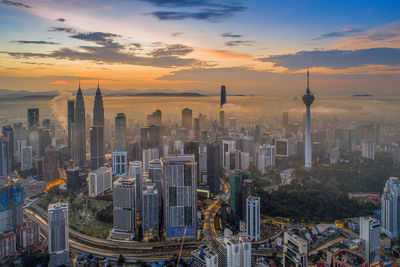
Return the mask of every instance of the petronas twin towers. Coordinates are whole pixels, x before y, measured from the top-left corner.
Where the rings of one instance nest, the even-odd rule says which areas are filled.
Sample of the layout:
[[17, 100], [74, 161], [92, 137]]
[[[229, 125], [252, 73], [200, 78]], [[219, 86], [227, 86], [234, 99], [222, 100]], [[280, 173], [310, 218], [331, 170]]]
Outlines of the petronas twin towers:
[[[104, 111], [102, 95], [98, 83], [93, 110], [93, 123], [90, 129], [90, 146], [91, 168], [96, 169], [100, 167], [104, 164]], [[79, 84], [78, 90], [76, 96], [74, 115], [73, 136], [73, 140], [72, 153], [73, 161], [76, 166], [83, 167], [86, 161], [86, 122], [84, 98]]]

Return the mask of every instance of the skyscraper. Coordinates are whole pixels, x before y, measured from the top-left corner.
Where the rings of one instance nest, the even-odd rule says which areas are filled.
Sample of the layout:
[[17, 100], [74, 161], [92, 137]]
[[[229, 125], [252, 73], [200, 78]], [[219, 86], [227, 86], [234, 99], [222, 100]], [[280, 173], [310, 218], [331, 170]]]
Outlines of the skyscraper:
[[379, 221], [370, 217], [366, 218], [361, 216], [360, 221], [360, 239], [365, 241], [365, 255], [368, 261], [369, 265], [373, 265], [380, 262], [380, 225]]
[[193, 123], [194, 139], [195, 141], [199, 141], [200, 137], [200, 119], [198, 118], [194, 118]]
[[31, 131], [39, 127], [39, 109], [37, 108], [30, 108], [28, 109], [27, 110], [27, 117], [28, 127], [28, 131]]
[[7, 141], [5, 137], [4, 136], [0, 136], [0, 184], [6, 182], [7, 182], [7, 175], [8, 175], [10, 170], [8, 168], [9, 164], [8, 163], [9, 159], [8, 158], [8, 150], [7, 152], [8, 146]]
[[148, 172], [149, 168], [149, 165], [150, 161], [157, 159], [159, 159], [159, 152], [158, 148], [150, 148], [148, 149], [144, 149], [142, 154], [142, 159], [144, 172]]
[[93, 109], [93, 126], [99, 126], [103, 128], [104, 130], [104, 111], [102, 95], [98, 84], [95, 97]]
[[159, 234], [159, 193], [155, 186], [150, 185], [145, 187], [142, 193], [142, 222], [143, 234], [145, 238], [150, 239], [157, 238]]
[[371, 139], [367, 139], [362, 141], [362, 156], [369, 159], [374, 160], [375, 158], [375, 141]]
[[136, 195], [136, 201], [137, 205], [136, 206], [136, 211], [141, 213], [142, 209], [142, 185], [143, 171], [143, 167], [142, 162], [138, 161], [134, 161], [136, 162], [130, 162], [129, 165], [129, 171], [128, 173], [129, 177], [134, 179], [135, 180], [136, 190], [135, 197]]
[[72, 146], [73, 140], [73, 129], [74, 117], [75, 101], [73, 100], [68, 100], [67, 103], [67, 123], [68, 139], [67, 143], [69, 148], [73, 147]]
[[103, 193], [112, 188], [112, 173], [111, 168], [107, 167], [102, 167], [89, 173], [88, 185], [89, 197], [95, 197]]
[[57, 150], [51, 145], [50, 145], [45, 149], [45, 153], [43, 163], [43, 180], [48, 181], [53, 181], [59, 178], [59, 173], [57, 155]]
[[248, 267], [252, 266], [251, 261], [251, 242], [244, 236], [232, 236], [230, 232], [229, 235], [225, 235], [217, 239], [217, 246], [219, 266], [234, 267]]
[[114, 182], [113, 191], [113, 228], [110, 233], [112, 239], [132, 240], [136, 234], [136, 214], [135, 209], [136, 205], [135, 180], [132, 178], [120, 178]]
[[94, 126], [90, 128], [90, 149], [91, 169], [95, 170], [99, 168], [104, 165], [104, 138], [103, 133], [104, 135], [103, 127], [99, 126]]
[[113, 174], [122, 175], [127, 173], [127, 152], [125, 151], [120, 150], [112, 152], [113, 173]]
[[50, 132], [50, 130], [45, 128], [39, 128], [39, 136], [38, 134], [39, 140], [39, 156], [41, 157], [45, 155], [45, 151], [48, 146], [52, 144], [52, 140]]
[[400, 213], [399, 211], [400, 207], [399, 203], [400, 201], [399, 196], [400, 198], [400, 179], [396, 177], [390, 177], [386, 183], [381, 198], [381, 231], [386, 234], [390, 238], [398, 238], [400, 233]]
[[[140, 150], [159, 147], [160, 139], [160, 127], [156, 126], [150, 126], [146, 127], [141, 127], [140, 130]], [[139, 156], [142, 156], [141, 152]]]
[[219, 145], [216, 143], [210, 143], [208, 144], [207, 145], [207, 183], [209, 187], [211, 192], [215, 195], [219, 194], [220, 189], [220, 185], [221, 169], [219, 161], [219, 157], [220, 149]]
[[68, 211], [68, 204], [64, 203], [57, 203], [48, 205], [48, 228], [49, 226], [48, 235], [48, 246], [50, 257], [50, 266], [59, 266], [67, 264], [69, 260], [69, 244]]
[[21, 170], [25, 171], [33, 168], [32, 161], [32, 147], [30, 146], [22, 146], [21, 151]]
[[126, 138], [126, 117], [124, 113], [118, 113], [116, 117], [115, 118], [115, 133], [114, 150], [122, 150], [126, 151], [127, 147]]
[[[98, 164], [102, 164], [96, 168], [96, 169], [103, 165], [104, 161], [104, 143], [105, 145], [104, 138], [104, 111], [102, 95], [98, 84], [95, 97], [93, 109], [93, 127], [97, 127], [96, 132], [97, 132], [96, 137], [97, 135], [97, 142], [93, 143], [93, 145], [96, 144], [96, 149], [97, 153], [94, 153], [96, 157], [98, 160]], [[91, 160], [93, 164], [93, 158], [91, 155]], [[92, 133], [90, 136], [92, 137]], [[91, 140], [91, 144], [92, 146], [92, 142]], [[92, 168], [93, 170], [93, 166], [92, 164]], [[91, 151], [92, 153], [92, 148]]]
[[8, 169], [11, 173], [13, 171], [15, 167], [14, 154], [14, 132], [12, 127], [10, 126], [3, 126], [2, 132], [7, 141], [6, 143], [7, 147], [8, 159], [7, 165], [8, 163]]
[[260, 237], [260, 224], [261, 220], [260, 213], [260, 198], [258, 197], [249, 196], [246, 200], [246, 222], [247, 236], [248, 236], [250, 240], [254, 240], [257, 241]]
[[196, 214], [197, 210], [197, 198], [196, 163], [193, 155], [166, 155], [162, 160], [162, 165], [165, 203], [164, 208], [164, 224], [166, 231], [166, 240], [181, 239], [185, 234], [185, 239], [196, 238], [196, 232], [197, 218]]
[[306, 106], [307, 117], [306, 118], [306, 132], [305, 153], [305, 167], [307, 168], [311, 168], [312, 166], [312, 161], [311, 140], [311, 126], [310, 109], [311, 105], [315, 99], [313, 94], [311, 94], [309, 87], [309, 71], [307, 68], [307, 85], [306, 94], [303, 95], [302, 99], [304, 103]]
[[287, 127], [289, 124], [289, 116], [288, 112], [283, 112], [282, 119], [282, 125], [283, 127]]
[[222, 109], [222, 107], [226, 102], [226, 89], [224, 85], [221, 86], [220, 102], [220, 106]]
[[188, 130], [192, 130], [192, 110], [188, 108], [186, 108], [182, 110], [182, 127], [187, 129]]
[[74, 116], [74, 136], [73, 149], [72, 147], [73, 153], [73, 160], [74, 164], [80, 166], [78, 167], [83, 167], [86, 160], [86, 127], [85, 106], [82, 91], [79, 84], [79, 87], [76, 96]]

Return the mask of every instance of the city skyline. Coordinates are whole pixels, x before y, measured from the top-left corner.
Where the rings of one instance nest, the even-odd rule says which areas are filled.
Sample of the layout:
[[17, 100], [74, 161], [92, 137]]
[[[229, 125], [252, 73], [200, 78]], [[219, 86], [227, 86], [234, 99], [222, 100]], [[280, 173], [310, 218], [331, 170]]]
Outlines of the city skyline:
[[226, 84], [230, 94], [246, 93], [263, 95], [272, 94], [299, 95], [304, 87], [303, 74], [308, 67], [313, 74], [313, 84], [321, 95], [366, 93], [395, 94], [400, 74], [400, 36], [398, 15], [400, 7], [395, 1], [332, 4], [307, 1], [285, 1], [272, 5], [267, 1], [213, 3], [212, 1], [175, 1], [137, 0], [112, 4], [102, 1], [87, 1], [80, 3], [65, 1], [0, 1], [1, 27], [0, 57], [3, 64], [0, 70], [0, 79], [3, 89], [41, 91], [54, 90], [61, 91], [76, 88], [79, 78], [83, 88], [96, 88], [99, 77], [103, 88], [111, 90], [150, 91], [194, 91], [207, 94], [216, 93], [221, 84]]

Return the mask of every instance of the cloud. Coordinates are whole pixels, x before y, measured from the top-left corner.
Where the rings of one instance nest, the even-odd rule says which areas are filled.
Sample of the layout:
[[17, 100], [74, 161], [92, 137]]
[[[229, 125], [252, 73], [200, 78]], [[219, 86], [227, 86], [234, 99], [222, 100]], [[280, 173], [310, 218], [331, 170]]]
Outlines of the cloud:
[[253, 41], [245, 40], [234, 40], [236, 41], [231, 41], [225, 42], [225, 45], [228, 46], [237, 46], [241, 45], [248, 46], [252, 46], [254, 42]]
[[51, 27], [49, 30], [49, 31], [54, 32], [60, 32], [72, 34], [74, 34], [77, 32], [74, 29], [65, 27]]
[[20, 2], [8, 0], [0, 0], [0, 4], [22, 8], [32, 8], [31, 6]]
[[119, 35], [111, 33], [99, 32], [87, 32], [85, 33], [78, 33], [74, 35], [70, 36], [70, 37], [75, 39], [87, 41], [94, 42], [97, 44], [105, 46], [117, 46], [119, 45], [112, 40], [117, 37], [122, 37]]
[[226, 50], [201, 50], [203, 51], [213, 56], [214, 56], [227, 59], [239, 59], [248, 60], [252, 60], [255, 58], [247, 54], [238, 53]]
[[159, 7], [186, 9], [189, 10], [168, 10], [156, 11], [149, 14], [161, 20], [182, 20], [187, 19], [206, 20], [216, 22], [228, 17], [232, 16], [236, 13], [244, 11], [246, 8], [238, 2], [222, 3], [218, 3], [207, 0], [141, 0]]
[[335, 69], [343, 69], [367, 65], [377, 65], [396, 66], [400, 66], [400, 49], [396, 48], [375, 48], [355, 50], [325, 50], [305, 51], [301, 51], [294, 54], [275, 55], [258, 59], [263, 62], [271, 62], [275, 63], [275, 66], [285, 67], [291, 70], [296, 70], [303, 69], [307, 67], [325, 67]]
[[228, 32], [221, 34], [222, 37], [231, 38], [240, 38], [244, 36], [239, 34], [234, 34], [230, 32]]
[[332, 32], [323, 34], [320, 36], [316, 38], [312, 39], [313, 40], [321, 40], [331, 38], [335, 38], [342, 37], [355, 33], [359, 33], [363, 31], [359, 28], [351, 28], [342, 31], [336, 32]]
[[178, 44], [167, 44], [161, 43], [164, 47], [153, 50], [150, 54], [155, 57], [170, 56], [183, 56], [193, 51], [193, 48], [186, 45]]
[[67, 20], [63, 18], [57, 18], [56, 21], [60, 22], [64, 22]]
[[57, 45], [61, 43], [58, 43], [54, 42], [42, 41], [30, 41], [22, 40], [18, 40], [16, 41], [12, 41], [13, 43], [26, 44], [44, 44]]
[[178, 32], [170, 34], [174, 37], [178, 37], [184, 34], [183, 32]]

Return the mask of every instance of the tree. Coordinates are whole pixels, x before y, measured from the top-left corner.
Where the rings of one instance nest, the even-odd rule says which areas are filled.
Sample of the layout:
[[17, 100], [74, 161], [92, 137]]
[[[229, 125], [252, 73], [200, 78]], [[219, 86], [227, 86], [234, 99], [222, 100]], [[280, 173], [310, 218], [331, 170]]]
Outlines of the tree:
[[117, 264], [119, 265], [117, 266], [123, 266], [126, 261], [124, 256], [121, 254], [120, 253], [118, 260]]

